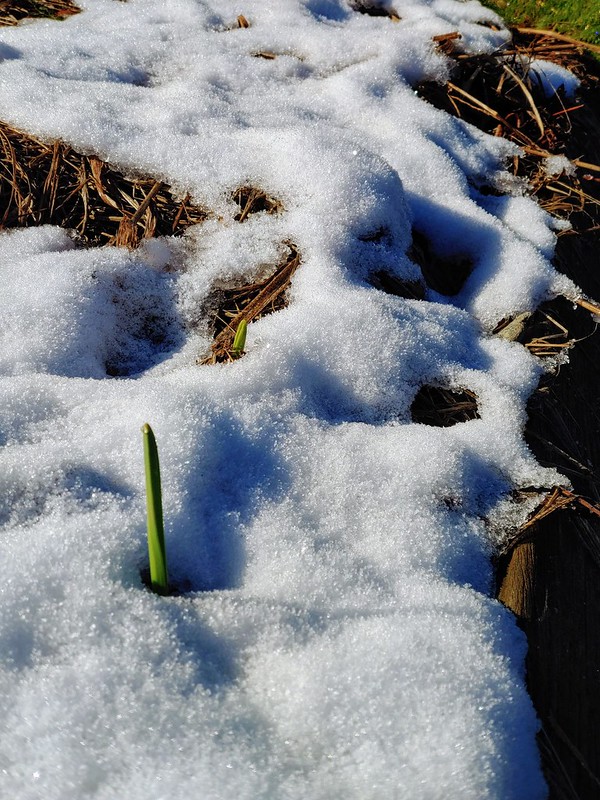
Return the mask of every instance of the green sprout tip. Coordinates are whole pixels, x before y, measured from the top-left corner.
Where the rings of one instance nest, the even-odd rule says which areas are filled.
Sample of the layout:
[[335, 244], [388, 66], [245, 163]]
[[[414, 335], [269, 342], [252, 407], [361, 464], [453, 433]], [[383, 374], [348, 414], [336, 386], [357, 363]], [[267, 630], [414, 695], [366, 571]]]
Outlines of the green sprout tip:
[[243, 354], [246, 340], [247, 326], [247, 319], [242, 319], [239, 324], [236, 332], [231, 352], [233, 358], [238, 358]]

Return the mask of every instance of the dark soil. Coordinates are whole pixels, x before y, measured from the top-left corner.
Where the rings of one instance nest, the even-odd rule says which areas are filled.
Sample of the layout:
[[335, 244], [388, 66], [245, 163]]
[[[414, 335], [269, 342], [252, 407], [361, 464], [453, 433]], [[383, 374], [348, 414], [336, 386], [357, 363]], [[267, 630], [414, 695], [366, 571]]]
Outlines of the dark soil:
[[[498, 597], [515, 612], [529, 642], [527, 673], [529, 690], [543, 726], [538, 741], [552, 800], [596, 800], [600, 795], [600, 739], [597, 732], [600, 715], [600, 517], [580, 503], [552, 513], [532, 527], [531, 532], [498, 561]], [[546, 377], [528, 404], [529, 418], [524, 437], [540, 463], [558, 468], [572, 483], [574, 491], [593, 507], [600, 502], [600, 332], [589, 314], [566, 303], [553, 305], [552, 314], [568, 331], [570, 338], [580, 339], [569, 352], [569, 361], [554, 376]], [[591, 204], [570, 219], [578, 233], [559, 236], [555, 259], [556, 267], [574, 280], [589, 297], [600, 299], [600, 214]], [[580, 98], [585, 107], [571, 117], [572, 127], [566, 149], [567, 155], [596, 164], [600, 164], [600, 63], [591, 59], [582, 59], [587, 85]], [[585, 179], [587, 193], [600, 199], [598, 172]]]

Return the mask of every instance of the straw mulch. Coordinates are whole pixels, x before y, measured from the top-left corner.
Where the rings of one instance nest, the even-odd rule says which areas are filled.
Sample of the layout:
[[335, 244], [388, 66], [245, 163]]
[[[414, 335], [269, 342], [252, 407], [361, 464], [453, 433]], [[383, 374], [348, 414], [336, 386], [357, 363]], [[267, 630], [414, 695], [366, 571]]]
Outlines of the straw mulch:
[[128, 177], [96, 157], [83, 155], [61, 142], [46, 143], [0, 121], [0, 228], [25, 227], [47, 224], [54, 224], [73, 230], [78, 239], [86, 245], [97, 246], [113, 244], [135, 247], [145, 238], [161, 235], [181, 235], [188, 226], [206, 220], [207, 211], [191, 203], [189, 196], [177, 199], [164, 183], [147, 178]]
[[261, 281], [248, 283], [239, 287], [216, 290], [207, 305], [213, 308], [211, 314], [214, 339], [209, 355], [199, 361], [202, 365], [233, 361], [234, 357], [232, 353], [235, 334], [242, 320], [250, 323], [266, 315], [284, 308], [287, 304], [287, 291], [293, 275], [301, 262], [300, 254], [294, 244], [288, 243], [288, 254], [275, 270]]
[[[515, 613], [528, 638], [527, 674], [529, 689], [541, 722], [539, 746], [552, 800], [596, 800], [600, 795], [600, 743], [596, 732], [600, 712], [600, 388], [600, 334], [597, 330], [600, 305], [590, 298], [600, 298], [600, 64], [586, 53], [600, 50], [561, 35], [532, 29], [514, 29], [512, 43], [495, 53], [475, 56], [462, 53], [458, 32], [435, 37], [435, 45], [454, 60], [451, 78], [446, 84], [424, 83], [417, 88], [421, 95], [435, 105], [493, 135], [505, 137], [521, 148], [508, 166], [549, 214], [570, 221], [572, 228], [559, 234], [554, 265], [574, 280], [586, 294], [575, 303], [562, 297], [499, 323], [495, 334], [520, 343], [539, 359], [560, 356], [563, 364], [545, 375], [529, 402], [525, 440], [541, 464], [558, 469], [573, 486], [525, 487], [514, 496], [514, 502], [537, 497], [536, 508], [520, 529], [507, 533], [504, 550], [497, 557], [497, 597]], [[437, 283], [437, 291], [448, 294], [461, 289], [461, 271], [453, 264], [436, 263], [437, 255], [417, 231], [411, 257], [421, 264], [427, 283], [434, 288], [440, 274], [447, 285]], [[568, 98], [561, 88], [548, 98], [528, 65], [535, 58], [556, 62], [572, 70], [583, 82], [576, 98]], [[428, 386], [426, 399], [438, 424], [452, 403], [445, 390], [433, 396]], [[548, 175], [545, 159], [554, 155], [566, 156], [573, 167], [559, 175]], [[503, 188], [484, 183], [475, 187], [480, 192], [498, 194]], [[450, 418], [449, 425], [462, 420]]]
[[[45, 142], [0, 121], [0, 229], [53, 224], [69, 229], [77, 240], [87, 246], [121, 245], [134, 250], [143, 240], [158, 236], [179, 236], [190, 226], [204, 221], [210, 212], [192, 203], [189, 196], [176, 197], [166, 184], [148, 177], [128, 176], [95, 156], [81, 154], [61, 141]], [[286, 291], [293, 273], [301, 261], [294, 245], [289, 245], [290, 256], [264, 281], [216, 291], [218, 308], [213, 321], [215, 340], [210, 355], [201, 363], [214, 363], [229, 360], [235, 331], [242, 317], [251, 322], [286, 305]], [[245, 185], [233, 191], [231, 198], [238, 209], [233, 219], [242, 224], [252, 215], [260, 213], [277, 214], [284, 210], [281, 203], [257, 187]]]
[[70, 0], [2, 0], [0, 4], [0, 26], [12, 26], [17, 24], [25, 18], [40, 18], [63, 19], [74, 14], [79, 13], [80, 9]]
[[239, 212], [235, 215], [234, 219], [239, 222], [244, 222], [250, 215], [262, 212], [269, 214], [276, 214], [283, 211], [283, 207], [280, 201], [270, 196], [265, 192], [258, 188], [250, 186], [244, 186], [238, 188], [233, 194], [233, 199], [239, 208]]
[[[585, 297], [576, 304], [561, 297], [499, 324], [497, 334], [521, 343], [540, 359], [568, 353], [568, 362], [546, 375], [529, 401], [525, 439], [540, 463], [558, 469], [573, 486], [524, 487], [514, 499], [538, 497], [536, 508], [524, 525], [507, 536], [504, 551], [497, 559], [497, 595], [516, 615], [528, 638], [527, 676], [529, 689], [542, 724], [539, 746], [552, 800], [593, 800], [600, 796], [600, 749], [596, 727], [600, 713], [600, 433], [600, 334], [597, 330], [598, 303]], [[585, 46], [566, 37], [522, 29], [514, 31], [514, 44], [491, 56], [467, 56], [460, 53], [458, 36], [439, 45], [454, 53], [455, 71], [447, 86], [425, 85], [419, 91], [431, 101], [488, 132], [508, 138], [519, 145], [522, 153], [511, 162], [512, 172], [528, 182], [531, 194], [553, 215], [569, 219], [573, 229], [559, 235], [554, 262], [557, 268], [575, 280], [589, 298], [600, 298], [600, 64], [585, 55]], [[527, 68], [530, 57], [557, 61], [582, 77], [582, 88], [575, 99], [567, 99], [560, 91], [546, 100]], [[544, 168], [545, 157], [564, 154], [575, 165], [574, 173], [548, 177]], [[491, 187], [478, 187], [480, 191], [498, 191]]]
[[414, 399], [410, 409], [413, 422], [425, 424], [437, 427], [450, 427], [456, 424], [479, 418], [477, 399], [477, 395], [470, 390], [463, 388], [449, 388], [431, 385], [426, 385], [421, 387]]
[[[145, 177], [127, 176], [97, 157], [82, 155], [60, 141], [45, 142], [0, 121], [0, 229], [53, 224], [70, 229], [81, 243], [91, 246], [118, 245], [136, 248], [143, 239], [161, 235], [181, 235], [188, 226], [206, 220], [207, 211], [191, 203], [189, 196], [176, 198], [165, 183]], [[79, 8], [70, 0], [0, 0], [0, 26], [14, 25], [26, 18], [44, 17], [60, 20], [79, 12]]]
[[[588, 211], [599, 204], [597, 193], [590, 191], [590, 181], [600, 177], [600, 166], [583, 158], [581, 153], [568, 153], [572, 132], [584, 108], [580, 101], [569, 99], [560, 89], [548, 98], [538, 78], [529, 66], [533, 58], [554, 61], [570, 68], [577, 74], [589, 78], [583, 55], [586, 45], [545, 34], [530, 34], [515, 30], [512, 44], [491, 54], [467, 55], [460, 52], [460, 35], [456, 33], [437, 37], [437, 47], [452, 56], [454, 63], [450, 81], [443, 85], [433, 82], [421, 83], [417, 88], [420, 95], [433, 104], [491, 134], [509, 139], [521, 148], [521, 153], [512, 159], [511, 170], [514, 175], [525, 179], [529, 184], [530, 192], [547, 211], [557, 217], [570, 218], [576, 211]], [[574, 175], [547, 175], [545, 159], [553, 155], [568, 155], [574, 166], [579, 168]], [[479, 189], [485, 193], [499, 193], [495, 186], [483, 185]]]

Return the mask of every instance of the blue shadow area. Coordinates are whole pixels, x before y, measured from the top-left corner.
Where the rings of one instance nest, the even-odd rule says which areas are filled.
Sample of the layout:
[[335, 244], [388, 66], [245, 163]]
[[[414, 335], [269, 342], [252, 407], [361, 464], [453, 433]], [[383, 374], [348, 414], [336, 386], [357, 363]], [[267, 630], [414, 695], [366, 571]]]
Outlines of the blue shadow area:
[[242, 528], [250, 522], [264, 501], [276, 501], [284, 496], [290, 485], [290, 477], [281, 459], [273, 450], [273, 440], [271, 431], [247, 432], [231, 413], [219, 412], [211, 419], [211, 427], [204, 431], [189, 451], [192, 460], [187, 469], [187, 483], [184, 487], [185, 507], [167, 523], [170, 571], [173, 581], [192, 591], [204, 591], [234, 589], [241, 586], [245, 564], [245, 546]]
[[13, 47], [8, 45], [4, 43], [0, 43], [0, 60], [17, 60], [22, 58], [22, 52]]
[[316, 18], [322, 20], [338, 22], [346, 21], [350, 17], [350, 13], [349, 9], [345, 7], [337, 0], [308, 0], [305, 4], [306, 9]]
[[469, 528], [469, 521], [478, 519], [484, 522], [502, 497], [506, 496], [513, 486], [498, 471], [494, 466], [487, 462], [472, 450], [466, 450], [463, 455], [462, 476], [462, 484], [466, 491], [461, 497], [447, 496], [440, 505], [440, 525], [444, 530], [443, 544], [439, 556], [438, 567], [449, 581], [461, 585], [467, 584], [480, 593], [489, 595], [493, 589], [493, 569], [491, 561], [491, 545], [486, 535], [477, 536], [474, 530]]
[[298, 357], [294, 367], [294, 384], [301, 388], [302, 396], [300, 407], [301, 412], [309, 417], [322, 420], [326, 423], [334, 425], [350, 422], [361, 422], [373, 424], [381, 424], [391, 419], [376, 409], [366, 406], [353, 392], [351, 379], [346, 384], [322, 365], [308, 357]]
[[[461, 296], [466, 288], [469, 293], [493, 279], [498, 270], [502, 245], [500, 233], [494, 226], [491, 215], [488, 225], [484, 224], [479, 216], [475, 218], [450, 209], [423, 196], [408, 192], [406, 196], [413, 215], [413, 227], [428, 239], [433, 252], [449, 260], [466, 257], [472, 260], [474, 266], [463, 287], [455, 296], [447, 297], [435, 293], [435, 300], [463, 308], [465, 304]], [[447, 269], [451, 269], [450, 262]]]
[[93, 469], [81, 466], [70, 468], [65, 475], [64, 490], [70, 493], [79, 503], [86, 504], [97, 501], [99, 494], [107, 494], [129, 500], [132, 496], [131, 491], [124, 485], [110, 479], [105, 475]]
[[7, 480], [3, 485], [0, 495], [0, 527], [19, 524], [24, 525], [32, 523], [46, 513], [49, 502], [62, 496], [66, 500], [70, 497], [81, 506], [91, 508], [97, 505], [102, 494], [126, 499], [131, 497], [130, 491], [124, 486], [111, 481], [101, 473], [89, 468], [75, 465], [69, 468], [49, 475], [42, 480], [34, 481], [20, 478], [11, 482]]
[[179, 605], [171, 604], [168, 612], [170, 621], [174, 629], [177, 640], [183, 653], [186, 653], [194, 665], [196, 672], [195, 678], [198, 683], [211, 692], [216, 692], [234, 683], [239, 675], [238, 663], [239, 655], [239, 646], [214, 633], [193, 615], [188, 613]]

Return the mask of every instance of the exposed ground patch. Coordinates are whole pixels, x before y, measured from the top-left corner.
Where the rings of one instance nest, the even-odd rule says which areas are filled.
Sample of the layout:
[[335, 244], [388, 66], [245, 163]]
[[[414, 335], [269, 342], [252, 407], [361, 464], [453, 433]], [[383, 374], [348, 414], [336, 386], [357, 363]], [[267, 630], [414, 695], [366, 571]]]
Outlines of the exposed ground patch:
[[[528, 638], [527, 673], [529, 690], [542, 724], [539, 743], [551, 800], [595, 800], [600, 790], [600, 751], [597, 734], [597, 720], [600, 715], [600, 514], [600, 334], [588, 312], [597, 312], [598, 305], [582, 300], [579, 307], [559, 298], [528, 316], [516, 338], [538, 356], [550, 355], [569, 346], [569, 361], [552, 374], [546, 374], [529, 401], [525, 440], [540, 464], [556, 468], [571, 481], [572, 490], [561, 487], [533, 488], [540, 500], [526, 524], [509, 537], [497, 569], [498, 597], [515, 613]], [[558, 61], [580, 73], [583, 87], [574, 102], [555, 116], [569, 120], [558, 146], [578, 166], [575, 176], [560, 176], [544, 188], [552, 202], [563, 204], [559, 213], [569, 216], [574, 229], [559, 236], [555, 258], [556, 267], [575, 281], [589, 297], [600, 298], [600, 281], [597, 268], [600, 249], [600, 181], [600, 105], [598, 101], [599, 63], [587, 58], [566, 38], [534, 35], [533, 43], [540, 57]], [[530, 104], [524, 100], [523, 112], [537, 126]], [[530, 182], [535, 190], [535, 171]]]
[[0, 26], [12, 26], [17, 24], [25, 18], [49, 18], [59, 20], [80, 12], [79, 8], [70, 0], [8, 0], [0, 3]]
[[449, 257], [445, 254], [439, 252], [432, 241], [424, 234], [413, 228], [412, 237], [412, 243], [408, 251], [408, 256], [419, 266], [428, 287], [437, 292], [446, 296], [453, 296], [459, 293], [474, 267], [473, 261], [467, 254]]
[[580, 307], [573, 308], [573, 302], [562, 297], [557, 297], [551, 301], [544, 303], [533, 312], [525, 312], [510, 320], [502, 320], [493, 332], [510, 341], [517, 341], [524, 345], [532, 354], [540, 358], [546, 358], [560, 355], [566, 352], [580, 341], [571, 330], [581, 331], [582, 325], [588, 328], [587, 336], [594, 335], [598, 324]]
[[293, 275], [301, 261], [300, 254], [294, 245], [290, 243], [288, 256], [263, 280], [232, 288], [217, 288], [206, 304], [212, 319], [212, 327], [214, 334], [214, 340], [210, 354], [199, 362], [203, 364], [211, 364], [233, 360], [232, 355], [233, 343], [238, 326], [243, 319], [250, 323], [287, 305], [286, 291]]
[[234, 219], [239, 222], [243, 222], [251, 215], [262, 212], [269, 214], [275, 214], [283, 211], [283, 206], [278, 200], [270, 196], [265, 192], [258, 188], [250, 186], [244, 186], [237, 189], [233, 195], [233, 199], [239, 208], [239, 212], [235, 215]]
[[[179, 236], [191, 225], [203, 222], [209, 214], [207, 210], [192, 203], [189, 195], [178, 199], [166, 184], [146, 177], [128, 176], [95, 156], [82, 155], [66, 144], [58, 141], [47, 143], [0, 121], [0, 230], [52, 224], [69, 229], [80, 243], [92, 247], [112, 245], [135, 249], [143, 240], [157, 236]], [[211, 353], [202, 363], [215, 363], [230, 359], [234, 335], [242, 318], [250, 322], [287, 305], [286, 292], [291, 277], [300, 262], [300, 257], [294, 245], [289, 245], [290, 256], [261, 282], [215, 290], [207, 305], [212, 309], [215, 340]], [[239, 209], [233, 218], [241, 224], [256, 213], [276, 214], [284, 210], [282, 204], [260, 188], [244, 185], [235, 190], [231, 198]], [[162, 311], [147, 309], [138, 314], [131, 308], [129, 316], [136, 322], [131, 334], [144, 347], [160, 351], [169, 338], [169, 326], [161, 321]], [[108, 376], [123, 377], [140, 371], [139, 360], [132, 360], [118, 355], [107, 360], [106, 371]]]
[[376, 0], [350, 0], [349, 4], [354, 11], [371, 16], [386, 17], [397, 23], [401, 19], [397, 12], [393, 8], [382, 2], [376, 2]]
[[[597, 735], [597, 720], [600, 715], [600, 476], [600, 334], [590, 312], [597, 315], [598, 303], [580, 299], [578, 308], [562, 297], [498, 325], [497, 334], [521, 343], [540, 359], [568, 354], [568, 361], [553, 373], [546, 374], [529, 401], [525, 440], [540, 464], [557, 469], [572, 482], [572, 489], [556, 486], [521, 490], [514, 501], [539, 499], [527, 522], [510, 536], [497, 564], [497, 596], [513, 611], [528, 637], [527, 684], [542, 725], [538, 740], [551, 800], [595, 800], [600, 790], [600, 748]], [[473, 56], [460, 53], [460, 36], [447, 33], [435, 45], [455, 60], [451, 78], [445, 85], [429, 83], [419, 86], [420, 95], [437, 106], [491, 134], [509, 139], [522, 149], [508, 165], [512, 174], [528, 183], [529, 193], [553, 216], [569, 220], [573, 228], [559, 235], [554, 264], [584, 290], [588, 297], [599, 298], [598, 257], [600, 250], [600, 75], [598, 63], [584, 54], [584, 45], [566, 37], [528, 30], [514, 32], [513, 44], [493, 54]], [[574, 98], [558, 87], [547, 95], [531, 66], [532, 59], [550, 60], [573, 71], [583, 83]], [[571, 162], [558, 169], [547, 169], [549, 156], [563, 156]], [[481, 193], [502, 192], [502, 186], [476, 186]]]
[[[583, 159], [580, 151], [572, 151], [571, 134], [586, 107], [567, 95], [561, 86], [548, 95], [544, 90], [542, 77], [530, 66], [534, 59], [546, 59], [567, 66], [582, 77], [588, 75], [582, 55], [584, 46], [556, 39], [549, 35], [515, 34], [512, 45], [490, 54], [468, 55], [455, 51], [460, 38], [455, 33], [437, 37], [438, 48], [451, 55], [454, 62], [450, 80], [445, 84], [430, 82], [421, 83], [416, 89], [422, 97], [439, 108], [476, 126], [490, 134], [507, 138], [522, 148], [522, 153], [513, 157], [510, 167], [513, 174], [528, 181], [531, 193], [548, 212], [558, 217], [567, 218], [577, 211], [586, 211], [598, 203], [597, 196], [589, 191], [587, 174], [600, 175], [600, 167]], [[577, 169], [571, 174], [559, 171], [551, 174], [546, 165], [546, 158], [555, 155], [566, 155]]]
[[421, 388], [415, 397], [410, 409], [413, 422], [439, 427], [450, 427], [457, 424], [480, 418], [477, 403], [477, 395], [470, 390], [463, 388], [452, 389], [438, 386], [426, 385]]
[[143, 239], [161, 235], [180, 235], [191, 225], [206, 220], [207, 211], [191, 203], [189, 196], [177, 199], [165, 183], [142, 177], [129, 177], [96, 157], [83, 155], [61, 142], [46, 143], [4, 123], [0, 123], [0, 229], [52, 224], [73, 230], [81, 242], [89, 246], [118, 245], [136, 247]]

